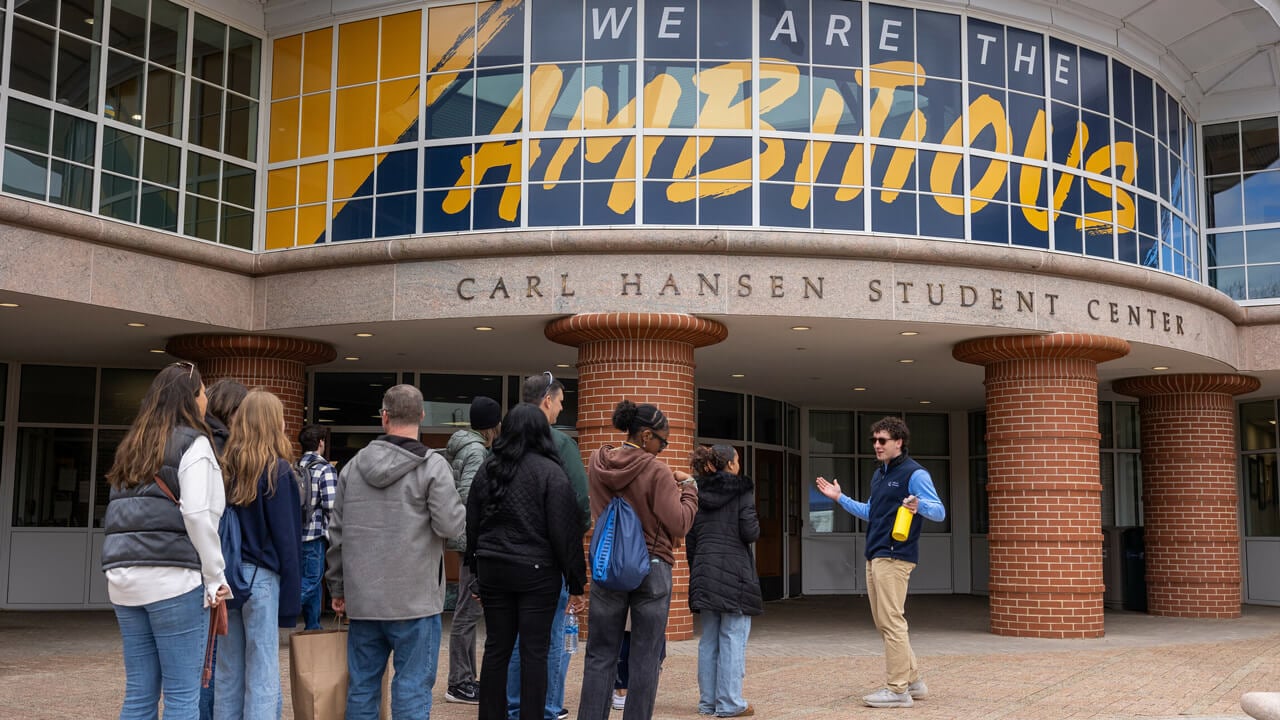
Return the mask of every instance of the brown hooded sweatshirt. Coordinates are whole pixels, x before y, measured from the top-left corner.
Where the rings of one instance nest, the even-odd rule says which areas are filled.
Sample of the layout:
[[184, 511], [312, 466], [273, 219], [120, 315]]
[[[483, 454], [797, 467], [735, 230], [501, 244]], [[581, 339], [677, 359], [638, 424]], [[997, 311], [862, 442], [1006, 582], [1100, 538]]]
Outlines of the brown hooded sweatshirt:
[[591, 457], [588, 470], [591, 513], [594, 521], [614, 497], [622, 497], [631, 505], [642, 525], [650, 554], [674, 565], [674, 547], [684, 538], [691, 526], [698, 508], [697, 490], [694, 482], [682, 487], [676, 484], [672, 471], [666, 464], [644, 450], [624, 444], [618, 447], [606, 445], [595, 451]]

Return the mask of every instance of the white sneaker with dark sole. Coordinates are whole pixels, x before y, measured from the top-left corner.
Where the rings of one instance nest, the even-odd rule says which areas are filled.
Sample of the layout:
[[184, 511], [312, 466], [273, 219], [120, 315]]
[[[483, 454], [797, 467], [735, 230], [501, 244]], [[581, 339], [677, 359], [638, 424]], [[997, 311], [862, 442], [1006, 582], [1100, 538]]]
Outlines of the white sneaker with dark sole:
[[878, 690], [862, 698], [865, 705], [876, 708], [905, 708], [913, 706], [913, 700], [911, 695], [907, 692], [901, 693], [896, 693], [886, 687]]

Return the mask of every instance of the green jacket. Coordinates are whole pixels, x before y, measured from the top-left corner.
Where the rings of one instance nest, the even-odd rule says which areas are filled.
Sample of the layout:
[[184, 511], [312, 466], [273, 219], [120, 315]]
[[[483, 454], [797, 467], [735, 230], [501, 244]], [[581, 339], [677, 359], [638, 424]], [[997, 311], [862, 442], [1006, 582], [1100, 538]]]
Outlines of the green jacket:
[[[451, 465], [456, 490], [465, 506], [474, 477], [489, 455], [489, 449], [485, 446], [483, 437], [474, 429], [463, 429], [455, 432], [448, 442], [445, 454]], [[461, 552], [465, 551], [465, 533], [447, 542], [447, 549]]]
[[587, 485], [587, 476], [578, 445], [573, 439], [563, 432], [553, 427], [551, 431], [560, 459], [560, 464], [567, 475], [574, 492], [583, 520], [583, 527], [589, 530], [591, 525], [591, 513]]

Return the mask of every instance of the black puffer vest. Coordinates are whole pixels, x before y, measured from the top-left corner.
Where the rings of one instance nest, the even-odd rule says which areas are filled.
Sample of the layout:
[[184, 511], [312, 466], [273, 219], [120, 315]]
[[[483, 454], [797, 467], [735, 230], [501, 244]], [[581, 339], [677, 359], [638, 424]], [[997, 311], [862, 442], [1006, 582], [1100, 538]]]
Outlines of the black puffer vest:
[[[201, 570], [201, 562], [196, 550], [188, 537], [180, 509], [152, 480], [124, 490], [111, 489], [104, 519], [105, 535], [102, 556], [102, 569], [133, 566], [168, 566]], [[175, 497], [181, 498], [178, 472], [182, 456], [202, 433], [189, 427], [176, 427], [166, 445], [163, 464], [159, 474]]]

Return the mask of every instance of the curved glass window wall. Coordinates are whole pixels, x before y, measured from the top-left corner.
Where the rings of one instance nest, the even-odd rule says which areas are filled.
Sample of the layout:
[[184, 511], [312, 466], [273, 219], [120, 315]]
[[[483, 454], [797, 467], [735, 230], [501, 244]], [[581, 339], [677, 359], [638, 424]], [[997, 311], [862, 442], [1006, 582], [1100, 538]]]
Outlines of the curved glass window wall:
[[736, 226], [830, 230], [915, 236], [1046, 249], [1143, 265], [1198, 280], [1200, 265], [1194, 125], [1176, 99], [1150, 77], [1113, 58], [1039, 33], [955, 14], [844, 0], [640, 0], [603, 4], [589, 0], [496, 0], [429, 7], [396, 15], [344, 23], [273, 40], [266, 249], [333, 241], [506, 228], [605, 226]]
[[249, 249], [255, 236], [259, 90], [261, 67], [261, 40], [169, 0], [0, 0], [0, 22], [8, 21], [3, 57], [9, 84], [0, 90], [4, 111], [1, 170], [4, 193], [73, 208], [140, 225]]

